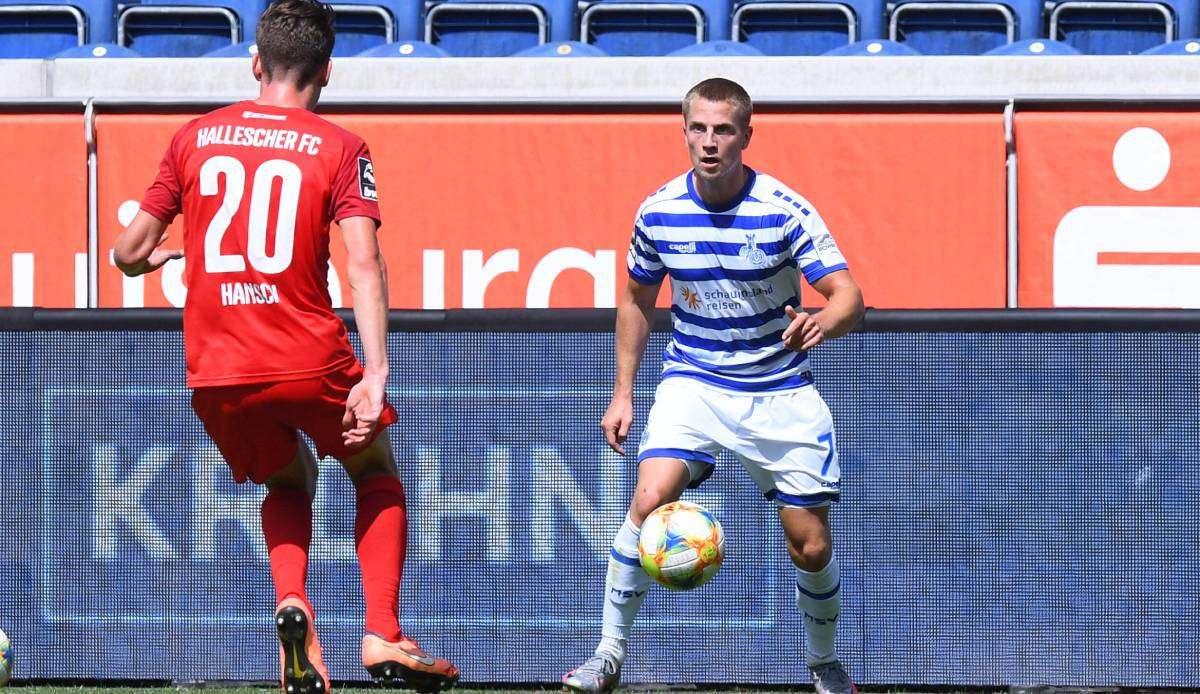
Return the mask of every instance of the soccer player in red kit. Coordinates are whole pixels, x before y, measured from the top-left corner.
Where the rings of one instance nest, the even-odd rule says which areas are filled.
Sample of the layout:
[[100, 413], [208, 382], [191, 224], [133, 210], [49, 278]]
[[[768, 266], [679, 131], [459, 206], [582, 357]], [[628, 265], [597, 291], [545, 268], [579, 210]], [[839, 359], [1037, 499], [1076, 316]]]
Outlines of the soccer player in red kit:
[[[376, 234], [380, 221], [372, 159], [363, 139], [311, 113], [330, 74], [334, 34], [332, 9], [314, 0], [277, 0], [262, 16], [255, 32], [258, 49], [250, 67], [261, 85], [259, 98], [222, 108], [189, 122], [176, 133], [134, 220], [115, 242], [114, 261], [129, 276], [150, 272], [186, 254], [185, 353], [194, 409], [240, 483], [249, 479], [269, 488], [261, 510], [277, 604], [275, 616], [281, 647], [281, 687], [291, 694], [326, 694], [330, 686], [304, 585], [312, 527], [311, 501], [317, 472], [316, 459], [297, 434], [302, 431], [314, 441], [318, 455], [338, 458], [356, 487], [355, 536], [367, 608], [361, 660], [373, 677], [430, 692], [452, 686], [460, 673], [448, 660], [431, 657], [402, 633], [398, 619], [398, 592], [406, 546], [406, 499], [384, 428], [398, 418], [385, 396], [387, 303], [386, 273]], [[331, 221], [340, 227], [348, 253], [348, 274], [366, 367], [354, 357], [343, 322], [334, 314], [326, 283]], [[181, 211], [184, 217], [183, 251], [162, 249], [168, 224]]]

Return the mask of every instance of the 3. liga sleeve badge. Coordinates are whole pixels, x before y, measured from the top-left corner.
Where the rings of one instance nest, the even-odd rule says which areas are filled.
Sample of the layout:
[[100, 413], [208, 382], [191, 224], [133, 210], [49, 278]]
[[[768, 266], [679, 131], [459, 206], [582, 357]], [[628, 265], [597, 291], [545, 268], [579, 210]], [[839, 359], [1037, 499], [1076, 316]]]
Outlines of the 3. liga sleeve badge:
[[358, 176], [361, 198], [368, 200], [377, 201], [378, 199], [372, 161], [364, 157], [358, 157]]

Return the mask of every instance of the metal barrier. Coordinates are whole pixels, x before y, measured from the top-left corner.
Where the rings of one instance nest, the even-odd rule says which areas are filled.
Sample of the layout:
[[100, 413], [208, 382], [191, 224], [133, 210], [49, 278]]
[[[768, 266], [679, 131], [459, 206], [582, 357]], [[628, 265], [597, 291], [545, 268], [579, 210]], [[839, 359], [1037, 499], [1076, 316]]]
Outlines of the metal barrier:
[[768, 3], [749, 3], [739, 6], [734, 12], [732, 22], [732, 37], [734, 41], [740, 42], [745, 40], [742, 25], [747, 15], [760, 14], [820, 14], [832, 12], [840, 13], [846, 18], [847, 38], [847, 44], [853, 44], [858, 38], [858, 19], [851, 7], [842, 3], [818, 2], [801, 2], [785, 3], [772, 2]]
[[129, 46], [127, 25], [130, 17], [139, 16], [184, 16], [211, 15], [220, 17], [228, 21], [230, 32], [230, 45], [237, 44], [240, 40], [240, 21], [236, 13], [226, 7], [170, 5], [156, 6], [142, 5], [126, 6], [120, 13], [117, 23], [117, 44], [121, 46]]

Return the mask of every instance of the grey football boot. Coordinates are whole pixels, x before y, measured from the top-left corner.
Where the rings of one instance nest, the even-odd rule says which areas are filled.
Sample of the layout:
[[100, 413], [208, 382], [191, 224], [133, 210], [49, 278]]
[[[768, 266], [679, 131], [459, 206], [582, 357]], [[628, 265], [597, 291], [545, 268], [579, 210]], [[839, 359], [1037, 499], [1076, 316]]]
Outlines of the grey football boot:
[[810, 671], [815, 689], [818, 694], [858, 694], [857, 688], [845, 671], [839, 660], [810, 667]]
[[621, 666], [611, 659], [601, 655], [594, 655], [577, 668], [565, 674], [562, 680], [563, 685], [562, 691], [588, 694], [595, 693], [605, 694], [613, 691], [619, 682]]

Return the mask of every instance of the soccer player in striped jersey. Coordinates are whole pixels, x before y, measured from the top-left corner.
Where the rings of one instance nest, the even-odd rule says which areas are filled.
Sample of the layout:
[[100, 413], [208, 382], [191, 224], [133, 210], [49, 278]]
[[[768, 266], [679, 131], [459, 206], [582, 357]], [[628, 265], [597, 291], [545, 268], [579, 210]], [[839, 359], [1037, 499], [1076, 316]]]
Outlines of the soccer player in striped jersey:
[[[850, 330], [864, 315], [863, 297], [825, 223], [810, 203], [777, 180], [741, 163], [752, 134], [750, 97], [740, 85], [725, 79], [707, 79], [691, 89], [683, 100], [684, 132], [693, 168], [649, 196], [638, 211], [628, 257], [629, 281], [617, 308], [616, 373], [613, 397], [601, 424], [609, 446], [621, 453], [633, 418], [633, 380], [643, 354], [662, 280], [672, 278], [674, 331], [663, 358], [662, 379], [640, 443], [638, 479], [633, 501], [611, 548], [605, 589], [602, 637], [594, 656], [563, 677], [564, 692], [609, 692], [618, 684], [631, 626], [651, 582], [638, 561], [638, 530], [649, 513], [707, 479], [721, 449], [733, 453], [778, 512], [796, 574], [795, 600], [806, 627], [806, 661], [819, 694], [848, 694], [857, 691], [837, 656], [834, 645], [841, 584], [829, 526], [829, 504], [839, 498], [839, 470], [836, 440], [829, 410], [814, 387], [807, 351]], [[826, 308], [811, 314], [799, 308], [800, 276], [826, 298]]]

